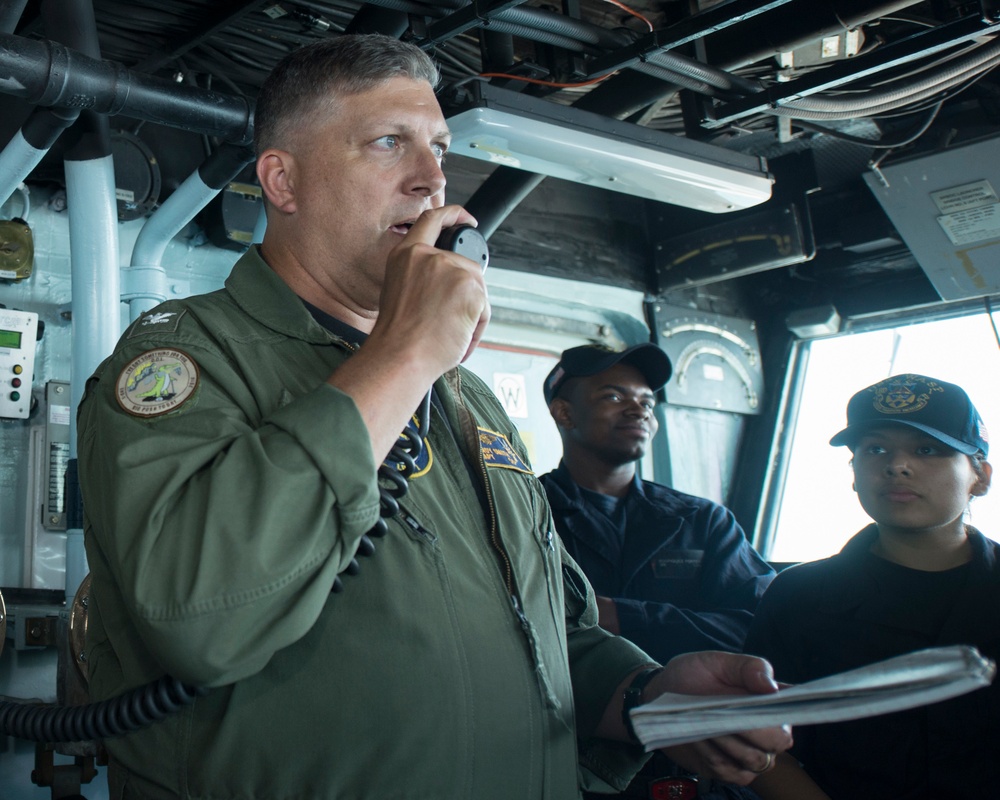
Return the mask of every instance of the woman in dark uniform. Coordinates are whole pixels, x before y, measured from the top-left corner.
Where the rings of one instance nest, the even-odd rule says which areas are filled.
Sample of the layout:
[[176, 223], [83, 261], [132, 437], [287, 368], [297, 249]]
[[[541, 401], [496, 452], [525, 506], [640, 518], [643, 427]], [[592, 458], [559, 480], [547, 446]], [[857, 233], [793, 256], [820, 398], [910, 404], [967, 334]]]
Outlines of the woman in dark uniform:
[[[986, 428], [965, 391], [955, 385], [916, 374], [891, 377], [859, 392], [849, 401], [846, 426], [830, 443], [851, 449], [855, 492], [873, 523], [854, 536], [837, 556], [788, 568], [773, 581], [757, 610], [744, 650], [770, 659], [779, 682], [800, 683], [919, 649], [959, 644], [972, 645], [994, 661], [1000, 654], [1000, 547], [964, 521], [971, 498], [987, 493], [991, 479]], [[1000, 790], [1000, 687], [994, 685], [954, 699], [907, 711], [850, 722], [796, 728], [794, 748], [751, 785], [766, 800], [958, 800], [999, 796]]]

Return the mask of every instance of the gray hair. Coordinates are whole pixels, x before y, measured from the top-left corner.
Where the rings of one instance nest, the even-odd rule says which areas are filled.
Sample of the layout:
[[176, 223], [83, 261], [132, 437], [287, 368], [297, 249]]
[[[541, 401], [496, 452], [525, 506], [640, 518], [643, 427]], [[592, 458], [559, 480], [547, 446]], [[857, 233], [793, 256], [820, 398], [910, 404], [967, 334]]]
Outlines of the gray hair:
[[258, 155], [270, 146], [281, 147], [304, 118], [328, 109], [336, 102], [337, 96], [364, 92], [395, 76], [427, 81], [434, 89], [440, 80], [438, 68], [428, 55], [414, 45], [380, 34], [341, 35], [304, 46], [292, 52], [278, 63], [263, 83], [256, 102], [254, 125], [254, 146]]

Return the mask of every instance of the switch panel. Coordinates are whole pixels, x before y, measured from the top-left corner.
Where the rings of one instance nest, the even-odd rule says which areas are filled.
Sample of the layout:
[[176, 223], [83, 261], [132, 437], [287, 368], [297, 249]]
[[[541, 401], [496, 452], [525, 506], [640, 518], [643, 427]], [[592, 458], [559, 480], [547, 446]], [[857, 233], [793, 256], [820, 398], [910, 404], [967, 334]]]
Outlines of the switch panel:
[[27, 418], [30, 412], [38, 326], [38, 317], [37, 313], [0, 308], [0, 418]]

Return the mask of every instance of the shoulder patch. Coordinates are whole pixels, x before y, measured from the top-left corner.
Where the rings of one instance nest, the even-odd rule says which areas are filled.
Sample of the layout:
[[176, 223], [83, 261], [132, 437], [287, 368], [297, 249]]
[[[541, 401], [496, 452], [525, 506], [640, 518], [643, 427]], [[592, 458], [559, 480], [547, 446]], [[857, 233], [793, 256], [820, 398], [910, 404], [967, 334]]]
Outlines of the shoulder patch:
[[180, 322], [187, 310], [185, 309], [178, 312], [161, 312], [153, 311], [145, 313], [134, 322], [126, 338], [130, 338], [149, 333], [173, 333], [177, 331]]
[[487, 468], [502, 468], [511, 469], [529, 474], [534, 474], [532, 470], [527, 466], [507, 439], [503, 434], [482, 427], [478, 427], [478, 432], [481, 451]]
[[145, 352], [127, 364], [119, 374], [116, 384], [116, 398], [123, 410], [133, 416], [146, 417], [158, 416], [177, 409], [193, 395], [200, 379], [198, 367], [191, 357], [181, 351], [167, 348], [160, 348]]

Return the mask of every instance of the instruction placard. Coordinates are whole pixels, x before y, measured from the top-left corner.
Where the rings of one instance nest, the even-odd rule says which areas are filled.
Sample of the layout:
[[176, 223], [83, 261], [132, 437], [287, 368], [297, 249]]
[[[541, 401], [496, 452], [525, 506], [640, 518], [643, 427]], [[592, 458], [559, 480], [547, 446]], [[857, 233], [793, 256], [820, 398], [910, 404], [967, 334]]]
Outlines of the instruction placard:
[[938, 222], [953, 244], [958, 245], [967, 245], [1000, 238], [1000, 203], [995, 202], [990, 205], [982, 206], [937, 217]]

